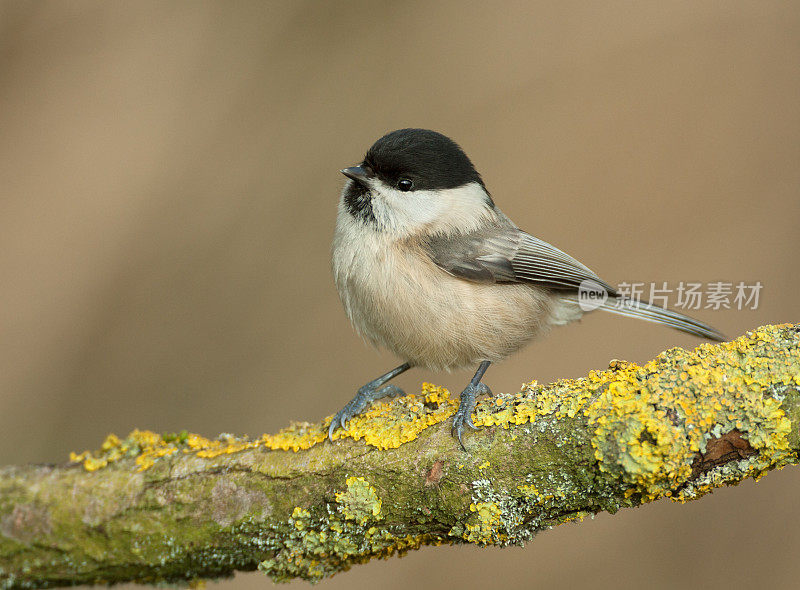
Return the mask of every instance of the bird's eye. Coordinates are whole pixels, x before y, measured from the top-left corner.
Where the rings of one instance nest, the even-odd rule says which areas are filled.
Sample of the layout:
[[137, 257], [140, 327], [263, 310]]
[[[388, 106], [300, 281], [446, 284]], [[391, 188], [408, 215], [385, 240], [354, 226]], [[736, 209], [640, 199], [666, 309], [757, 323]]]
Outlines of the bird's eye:
[[401, 191], [406, 192], [411, 190], [413, 186], [413, 182], [408, 179], [400, 179], [397, 183], [397, 188]]

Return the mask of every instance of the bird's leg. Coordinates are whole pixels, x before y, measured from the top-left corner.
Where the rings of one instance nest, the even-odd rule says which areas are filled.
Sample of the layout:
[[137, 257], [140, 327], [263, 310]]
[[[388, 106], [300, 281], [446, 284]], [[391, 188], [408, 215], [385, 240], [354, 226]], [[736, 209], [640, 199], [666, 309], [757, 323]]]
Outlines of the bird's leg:
[[488, 386], [481, 382], [482, 377], [490, 365], [490, 361], [482, 361], [479, 366], [474, 376], [470, 382], [460, 395], [460, 405], [453, 419], [452, 433], [458, 440], [462, 448], [466, 450], [462, 441], [462, 433], [465, 425], [475, 430], [478, 428], [473, 424], [471, 416], [475, 405], [477, 395], [492, 394]]
[[366, 408], [368, 404], [384, 397], [402, 395], [403, 391], [395, 385], [385, 385], [385, 383], [400, 374], [411, 368], [411, 363], [405, 363], [359, 388], [357, 395], [340, 410], [333, 418], [329, 427], [328, 438], [332, 441], [332, 436], [337, 427], [346, 428], [347, 422]]

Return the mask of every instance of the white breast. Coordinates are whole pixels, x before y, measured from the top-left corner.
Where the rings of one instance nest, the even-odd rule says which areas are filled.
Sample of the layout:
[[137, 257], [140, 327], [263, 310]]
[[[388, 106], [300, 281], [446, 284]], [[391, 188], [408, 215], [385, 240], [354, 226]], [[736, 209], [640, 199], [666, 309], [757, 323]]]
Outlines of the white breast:
[[432, 369], [455, 369], [475, 365], [483, 360], [498, 361], [519, 349], [554, 323], [564, 323], [562, 305], [546, 291], [526, 285], [475, 284], [455, 277], [438, 268], [412, 240], [395, 238], [353, 219], [341, 205], [333, 245], [332, 262], [335, 281], [347, 314], [359, 334], [374, 344], [385, 347], [412, 364]]

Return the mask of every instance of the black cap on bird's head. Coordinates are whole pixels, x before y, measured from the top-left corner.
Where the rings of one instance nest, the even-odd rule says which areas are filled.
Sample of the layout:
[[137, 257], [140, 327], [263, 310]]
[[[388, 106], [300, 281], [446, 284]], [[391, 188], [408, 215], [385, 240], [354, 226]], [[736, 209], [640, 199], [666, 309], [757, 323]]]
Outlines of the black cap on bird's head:
[[483, 186], [481, 177], [464, 151], [453, 140], [442, 134], [431, 130], [410, 128], [393, 131], [380, 138], [368, 151], [363, 163], [391, 184], [396, 184], [400, 179], [405, 178], [412, 181], [412, 190], [430, 190], [456, 188], [475, 181]]
[[410, 128], [390, 132], [377, 140], [369, 150], [360, 166], [346, 169], [341, 172], [354, 180], [377, 177], [387, 184], [402, 191], [415, 190], [435, 190], [455, 188], [474, 182], [484, 186], [481, 177], [466, 154], [453, 140], [442, 134], [431, 130]]
[[345, 188], [344, 203], [353, 216], [370, 221], [375, 221], [372, 201], [375, 191], [403, 192], [442, 191], [464, 187], [471, 184], [478, 184], [482, 200], [492, 208], [493, 203], [478, 172], [464, 151], [452, 140], [443, 134], [430, 130], [414, 128], [407, 128], [390, 132], [379, 139], [370, 147], [360, 165], [340, 170], [343, 174], [354, 181]]

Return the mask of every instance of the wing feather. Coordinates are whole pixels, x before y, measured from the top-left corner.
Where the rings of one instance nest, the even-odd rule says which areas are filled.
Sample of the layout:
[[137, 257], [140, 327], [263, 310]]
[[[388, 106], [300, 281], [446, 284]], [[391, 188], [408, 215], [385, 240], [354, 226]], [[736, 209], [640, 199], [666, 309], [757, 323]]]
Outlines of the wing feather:
[[451, 235], [438, 235], [430, 237], [425, 244], [428, 255], [440, 268], [453, 275], [473, 282], [490, 283], [529, 283], [556, 290], [577, 291], [583, 281], [593, 281], [607, 290], [610, 295], [616, 295], [616, 290], [584, 265], [554, 246], [520, 230], [509, 223], [493, 225], [468, 233]]

